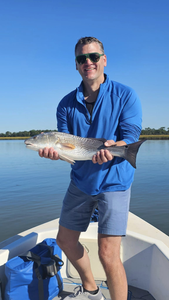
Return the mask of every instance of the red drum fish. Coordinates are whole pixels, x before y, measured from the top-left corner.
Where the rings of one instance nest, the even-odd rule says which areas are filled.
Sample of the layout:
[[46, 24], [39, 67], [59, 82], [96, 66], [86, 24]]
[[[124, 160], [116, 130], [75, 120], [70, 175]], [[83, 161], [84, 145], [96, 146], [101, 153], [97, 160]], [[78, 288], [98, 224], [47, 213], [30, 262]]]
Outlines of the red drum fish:
[[106, 149], [110, 151], [110, 153], [114, 156], [120, 157], [126, 160], [136, 169], [136, 158], [138, 150], [141, 145], [145, 140], [141, 140], [137, 142], [130, 144], [122, 146], [118, 146], [114, 145], [109, 147], [103, 146], [107, 139], [99, 138], [84, 138], [66, 133], [60, 132], [49, 132], [47, 133], [43, 133], [32, 137], [25, 140], [26, 147], [33, 150], [37, 151], [46, 147], [52, 147], [58, 152], [60, 159], [61, 159], [70, 163], [73, 164], [77, 161], [81, 161], [92, 160], [93, 155], [102, 149]]

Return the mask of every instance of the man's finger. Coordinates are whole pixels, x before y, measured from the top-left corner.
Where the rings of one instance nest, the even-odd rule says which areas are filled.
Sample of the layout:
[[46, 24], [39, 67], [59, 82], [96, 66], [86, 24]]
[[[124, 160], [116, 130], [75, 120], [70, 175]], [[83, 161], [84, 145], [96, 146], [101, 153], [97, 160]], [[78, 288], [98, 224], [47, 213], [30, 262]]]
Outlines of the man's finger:
[[106, 147], [111, 146], [117, 144], [112, 140], [107, 140], [104, 144]]
[[105, 156], [105, 152], [106, 151], [102, 150], [100, 152], [100, 158], [102, 162], [102, 163], [107, 162], [107, 157]]
[[103, 151], [106, 153], [104, 154], [108, 161], [112, 160], [114, 158], [112, 154], [107, 150]]
[[43, 157], [43, 149], [40, 149], [39, 152], [38, 152], [40, 157]]
[[92, 161], [95, 165], [97, 162], [97, 156], [95, 154], [92, 158]]

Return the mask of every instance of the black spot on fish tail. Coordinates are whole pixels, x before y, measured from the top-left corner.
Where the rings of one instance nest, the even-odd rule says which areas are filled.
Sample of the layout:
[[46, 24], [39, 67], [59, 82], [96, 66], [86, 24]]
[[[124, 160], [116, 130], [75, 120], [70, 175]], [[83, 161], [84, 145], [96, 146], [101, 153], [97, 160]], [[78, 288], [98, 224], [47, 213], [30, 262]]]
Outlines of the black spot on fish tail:
[[136, 157], [139, 149], [142, 143], [146, 141], [146, 139], [142, 139], [144, 140], [141, 140], [137, 142], [130, 144], [124, 146], [125, 150], [125, 153], [123, 157], [125, 159], [135, 168], [136, 168]]

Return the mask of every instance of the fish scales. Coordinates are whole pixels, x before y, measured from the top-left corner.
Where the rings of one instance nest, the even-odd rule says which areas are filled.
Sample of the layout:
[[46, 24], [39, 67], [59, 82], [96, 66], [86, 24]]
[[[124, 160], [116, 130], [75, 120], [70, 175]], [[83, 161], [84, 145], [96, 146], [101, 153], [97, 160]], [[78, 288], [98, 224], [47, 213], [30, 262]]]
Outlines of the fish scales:
[[61, 155], [67, 155], [73, 159], [78, 160], [91, 160], [94, 154], [104, 145], [102, 141], [96, 139], [88, 138], [84, 138], [68, 134], [65, 137], [65, 133], [60, 133], [59, 136], [60, 138], [58, 142], [53, 148], [57, 150], [60, 156]]

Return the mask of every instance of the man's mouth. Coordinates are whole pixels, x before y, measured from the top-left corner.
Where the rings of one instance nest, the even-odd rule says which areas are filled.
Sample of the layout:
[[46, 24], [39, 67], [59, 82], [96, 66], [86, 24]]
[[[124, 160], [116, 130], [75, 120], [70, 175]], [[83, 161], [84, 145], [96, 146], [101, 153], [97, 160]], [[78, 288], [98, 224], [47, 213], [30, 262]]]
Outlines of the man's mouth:
[[85, 68], [85, 71], [90, 71], [96, 69], [94, 68]]

